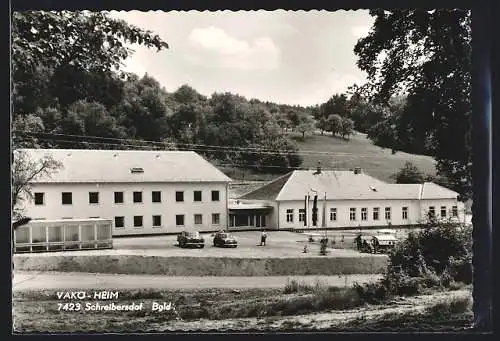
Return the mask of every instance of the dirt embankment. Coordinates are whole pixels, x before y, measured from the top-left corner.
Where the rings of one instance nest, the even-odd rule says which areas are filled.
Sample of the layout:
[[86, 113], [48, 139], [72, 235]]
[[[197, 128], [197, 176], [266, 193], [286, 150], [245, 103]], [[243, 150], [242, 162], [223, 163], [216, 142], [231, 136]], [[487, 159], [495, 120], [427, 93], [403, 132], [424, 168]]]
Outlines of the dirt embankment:
[[263, 258], [183, 257], [171, 257], [128, 255], [67, 255], [63, 256], [55, 255], [42, 257], [14, 257], [15, 270], [20, 271], [46, 271], [133, 274], [143, 274], [177, 276], [268, 276], [309, 275], [374, 274], [381, 273], [385, 270], [388, 258], [384, 257], [306, 258]]
[[[465, 302], [470, 307], [472, 303], [472, 296], [470, 290], [458, 290], [451, 292], [442, 292], [429, 295], [422, 295], [413, 297], [399, 298], [387, 304], [376, 306], [367, 305], [360, 308], [292, 316], [276, 316], [261, 318], [248, 318], [217, 320], [202, 319], [193, 321], [171, 321], [167, 323], [152, 323], [143, 331], [174, 331], [178, 330], [185, 331], [265, 331], [308, 330], [353, 330], [353, 325], [363, 329], [363, 325], [383, 324], [383, 321], [409, 320], [421, 317], [432, 320], [433, 314], [431, 309], [454, 302]], [[404, 326], [401, 326], [401, 331], [404, 331]]]
[[[177, 331], [216, 332], [239, 331], [243, 332], [294, 331], [373, 331], [381, 330], [404, 331], [451, 331], [462, 330], [472, 323], [471, 305], [472, 301], [471, 288], [410, 297], [401, 297], [380, 305], [358, 305], [356, 301], [345, 295], [349, 290], [338, 289], [329, 296], [315, 294], [293, 293], [285, 294], [283, 289], [258, 289], [235, 291], [219, 289], [213, 289], [190, 291], [180, 290], [158, 291], [121, 291], [115, 304], [141, 303], [146, 307], [142, 311], [96, 311], [91, 313], [82, 311], [70, 311], [58, 308], [61, 302], [57, 297], [55, 291], [18, 292], [14, 294], [13, 303], [14, 330], [20, 333], [45, 332], [100, 332], [128, 333]], [[172, 302], [174, 310], [160, 313], [151, 310], [153, 302]], [[327, 303], [327, 305], [309, 305], [309, 313], [304, 312], [304, 300], [310, 302], [315, 298], [324, 298], [314, 303]], [[109, 301], [99, 301], [103, 304], [109, 304]], [[81, 301], [82, 307], [86, 303]]]

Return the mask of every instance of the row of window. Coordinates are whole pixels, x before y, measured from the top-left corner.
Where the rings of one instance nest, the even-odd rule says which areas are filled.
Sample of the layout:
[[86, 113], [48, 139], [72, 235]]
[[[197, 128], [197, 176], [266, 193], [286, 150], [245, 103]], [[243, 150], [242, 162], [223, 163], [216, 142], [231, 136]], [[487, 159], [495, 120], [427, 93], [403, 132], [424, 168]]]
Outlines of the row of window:
[[[115, 228], [125, 228], [125, 216], [115, 216], [114, 219]], [[162, 227], [162, 215], [152, 215], [152, 225], [155, 229], [155, 227]], [[133, 226], [138, 228], [143, 227], [143, 216], [133, 216]], [[185, 215], [181, 214], [175, 215], [176, 226], [181, 227], [185, 225]], [[203, 214], [194, 214], [194, 225], [203, 225]], [[212, 213], [212, 225], [220, 225], [220, 213]]]
[[[436, 217], [436, 210], [435, 206], [429, 206], [428, 213], [430, 217]], [[440, 209], [440, 214], [441, 218], [446, 218], [447, 216], [447, 210], [446, 206], [441, 206]], [[453, 217], [457, 217], [458, 215], [458, 207], [456, 206], [452, 206], [451, 215]]]
[[[294, 219], [294, 209], [286, 209], [286, 221], [289, 223], [293, 223]], [[349, 208], [349, 221], [357, 221], [357, 208]], [[372, 220], [380, 220], [380, 207], [375, 207], [372, 211]], [[392, 211], [391, 207], [385, 207], [384, 212], [384, 216], [385, 220], [392, 220]], [[330, 208], [329, 215], [330, 221], [337, 221], [337, 208]], [[364, 221], [368, 220], [368, 208], [361, 208], [361, 220]], [[403, 220], [408, 220], [408, 207], [402, 207], [401, 216]], [[299, 222], [303, 222], [305, 218], [305, 209], [299, 209], [299, 217], [298, 215]], [[447, 210], [446, 206], [440, 206], [440, 213], [442, 218], [446, 218], [447, 214]], [[458, 206], [452, 206], [451, 214], [454, 218], [458, 216]], [[435, 216], [435, 207], [430, 205], [429, 210], [429, 216]]]
[[[73, 201], [73, 192], [62, 192], [61, 197], [61, 201], [63, 205], [72, 205]], [[45, 193], [41, 192], [34, 192], [34, 201], [35, 205], [45, 205]], [[99, 192], [88, 192], [88, 200], [89, 204], [98, 204], [100, 201]], [[154, 203], [162, 203], [162, 191], [151, 191], [151, 201]], [[143, 192], [134, 190], [132, 198], [133, 203], [143, 203]], [[118, 192], [114, 192], [114, 204], [124, 204], [124, 192], [120, 191]], [[196, 190], [198, 191], [193, 191], [193, 202], [202, 202], [202, 191]], [[176, 202], [184, 202], [184, 191], [175, 191], [175, 198]], [[219, 191], [215, 190], [211, 191], [211, 201], [220, 201], [220, 196]]]

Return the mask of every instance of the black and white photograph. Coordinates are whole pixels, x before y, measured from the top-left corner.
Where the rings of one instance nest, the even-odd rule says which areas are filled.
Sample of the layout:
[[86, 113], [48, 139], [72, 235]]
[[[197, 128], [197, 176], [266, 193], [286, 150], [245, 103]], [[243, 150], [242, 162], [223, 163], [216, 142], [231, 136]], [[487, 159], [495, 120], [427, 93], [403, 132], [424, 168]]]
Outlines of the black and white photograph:
[[372, 9], [353, 10], [255, 11], [24, 10], [11, 13], [11, 92], [12, 330], [13, 334], [275, 332], [465, 332], [474, 325], [472, 208], [473, 198], [471, 15], [470, 9]]

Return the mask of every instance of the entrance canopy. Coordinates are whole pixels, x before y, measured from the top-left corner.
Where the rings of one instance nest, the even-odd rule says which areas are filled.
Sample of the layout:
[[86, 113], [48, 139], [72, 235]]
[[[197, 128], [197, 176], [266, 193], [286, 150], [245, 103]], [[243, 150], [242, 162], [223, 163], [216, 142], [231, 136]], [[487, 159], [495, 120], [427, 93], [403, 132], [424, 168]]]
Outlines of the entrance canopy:
[[273, 206], [262, 203], [244, 203], [238, 200], [229, 203], [228, 207], [229, 213], [229, 227], [236, 228], [259, 228], [266, 227], [266, 216], [273, 211]]
[[237, 201], [236, 201], [232, 203], [229, 203], [228, 207], [230, 214], [246, 214], [250, 213], [259, 214], [266, 214], [272, 212], [273, 208], [272, 206], [262, 203], [244, 203]]

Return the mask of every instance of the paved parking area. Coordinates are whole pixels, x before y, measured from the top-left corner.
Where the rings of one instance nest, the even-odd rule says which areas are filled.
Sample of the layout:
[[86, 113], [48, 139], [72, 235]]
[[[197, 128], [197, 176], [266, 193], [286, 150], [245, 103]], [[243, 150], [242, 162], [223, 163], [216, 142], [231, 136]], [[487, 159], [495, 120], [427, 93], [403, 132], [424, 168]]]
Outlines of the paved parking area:
[[[86, 251], [50, 252], [31, 254], [21, 254], [28, 257], [33, 256], [39, 257], [70, 254], [74, 255], [78, 254], [99, 255], [105, 254], [112, 255], [136, 255], [172, 257], [192, 256], [211, 257], [277, 258], [286, 257], [326, 257], [319, 255], [320, 247], [318, 242], [308, 243], [308, 233], [299, 233], [284, 231], [267, 231], [268, 238], [265, 246], [260, 246], [260, 231], [239, 231], [231, 232], [238, 240], [238, 248], [219, 248], [213, 246], [213, 236], [209, 233], [201, 233], [205, 240], [205, 247], [201, 249], [183, 249], [178, 246], [176, 235], [169, 235], [134, 237], [124, 237], [114, 238], [112, 250], [90, 250]], [[353, 240], [358, 231], [328, 231], [329, 240], [335, 239], [335, 247], [328, 247], [328, 257], [376, 257], [385, 255], [373, 255], [359, 252], [355, 250]], [[314, 231], [313, 234], [321, 234], [321, 231]], [[303, 252], [306, 245], [308, 252]]]

